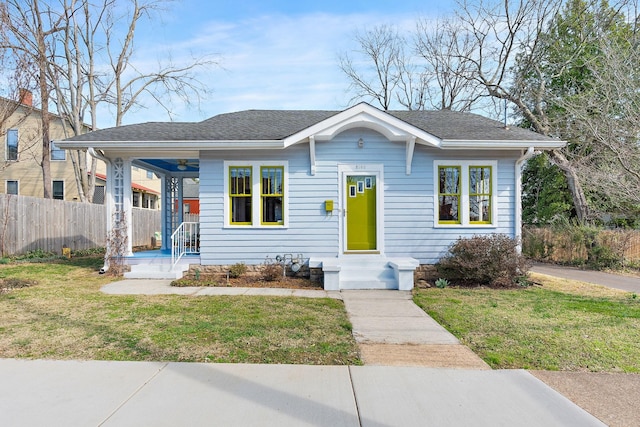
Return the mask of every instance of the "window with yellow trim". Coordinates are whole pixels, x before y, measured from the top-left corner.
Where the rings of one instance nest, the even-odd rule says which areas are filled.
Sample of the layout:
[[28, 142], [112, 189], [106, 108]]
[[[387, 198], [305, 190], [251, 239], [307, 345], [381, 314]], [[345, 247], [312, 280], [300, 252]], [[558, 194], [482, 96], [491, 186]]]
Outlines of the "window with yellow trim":
[[438, 222], [446, 224], [456, 224], [460, 223], [460, 217], [459, 213], [460, 208], [461, 186], [461, 168], [458, 166], [438, 166], [438, 173], [439, 182], [438, 189], [439, 213]]
[[288, 224], [288, 174], [288, 161], [263, 161], [245, 160], [232, 161], [224, 161], [224, 215], [225, 227], [237, 228], [286, 228]]
[[491, 201], [492, 189], [491, 180], [492, 168], [489, 166], [469, 166], [469, 219], [470, 223], [483, 224], [491, 224]]
[[497, 175], [498, 161], [494, 160], [434, 160], [434, 227], [476, 227], [480, 228], [497, 226]]
[[229, 197], [231, 213], [230, 220], [231, 224], [238, 225], [252, 225], [252, 168], [243, 166], [233, 166], [229, 168]]
[[268, 166], [264, 166], [260, 168], [261, 178], [261, 223], [265, 225], [281, 225], [284, 223], [283, 216], [283, 207], [284, 193], [283, 182], [284, 168], [280, 166], [276, 167]]

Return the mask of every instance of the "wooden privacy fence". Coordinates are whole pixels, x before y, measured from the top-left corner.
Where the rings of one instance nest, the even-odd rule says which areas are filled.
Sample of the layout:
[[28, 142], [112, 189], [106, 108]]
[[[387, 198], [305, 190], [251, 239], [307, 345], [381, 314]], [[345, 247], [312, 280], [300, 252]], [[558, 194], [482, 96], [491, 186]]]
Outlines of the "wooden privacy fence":
[[[589, 250], [586, 245], [588, 239], [584, 239], [584, 233], [577, 229], [558, 230], [548, 227], [539, 228], [531, 227], [525, 227], [523, 231], [523, 250], [526, 255], [536, 259], [571, 264], [581, 264], [590, 257]], [[619, 229], [610, 230], [594, 230], [594, 238], [591, 244], [604, 248], [610, 253], [618, 256], [625, 261], [640, 262], [640, 230], [627, 230]]]
[[[37, 250], [60, 253], [63, 247], [68, 247], [74, 250], [79, 250], [106, 247], [106, 206], [93, 204], [0, 194], [0, 250], [3, 256], [19, 254]], [[152, 236], [161, 230], [161, 212], [156, 210], [132, 208], [133, 246], [150, 246]]]

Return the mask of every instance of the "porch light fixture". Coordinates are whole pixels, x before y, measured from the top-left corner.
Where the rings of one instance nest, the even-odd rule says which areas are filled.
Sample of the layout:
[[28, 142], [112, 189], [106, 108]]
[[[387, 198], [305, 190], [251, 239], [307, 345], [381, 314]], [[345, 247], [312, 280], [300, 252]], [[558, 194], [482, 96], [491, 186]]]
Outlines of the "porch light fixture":
[[359, 148], [363, 148], [364, 146], [364, 141], [361, 137], [358, 141], [358, 146]]

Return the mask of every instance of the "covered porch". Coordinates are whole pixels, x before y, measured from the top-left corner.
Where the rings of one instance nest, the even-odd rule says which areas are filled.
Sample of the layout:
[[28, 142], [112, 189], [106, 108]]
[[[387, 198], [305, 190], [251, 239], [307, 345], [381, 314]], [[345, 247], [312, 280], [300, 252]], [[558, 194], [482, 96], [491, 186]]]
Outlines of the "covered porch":
[[[198, 157], [182, 158], [153, 158], [149, 157], [109, 158], [102, 153], [96, 155], [107, 164], [106, 199], [108, 220], [108, 254], [118, 250], [124, 255], [126, 264], [131, 266], [131, 271], [124, 274], [128, 278], [145, 278], [168, 279], [180, 278], [191, 264], [200, 264], [200, 228], [199, 215], [185, 212], [184, 190], [186, 181], [192, 184], [199, 182], [199, 161]], [[161, 200], [161, 222], [160, 227], [161, 245], [159, 250], [133, 252], [131, 237], [133, 233], [131, 215], [131, 209], [133, 205], [133, 195], [131, 191], [131, 166], [142, 168], [154, 173], [162, 179]], [[108, 256], [102, 271], [106, 272], [109, 268]], [[112, 236], [120, 236], [120, 242], [114, 242]], [[109, 245], [115, 245], [119, 247], [110, 249]], [[196, 154], [187, 152], [174, 154]]]

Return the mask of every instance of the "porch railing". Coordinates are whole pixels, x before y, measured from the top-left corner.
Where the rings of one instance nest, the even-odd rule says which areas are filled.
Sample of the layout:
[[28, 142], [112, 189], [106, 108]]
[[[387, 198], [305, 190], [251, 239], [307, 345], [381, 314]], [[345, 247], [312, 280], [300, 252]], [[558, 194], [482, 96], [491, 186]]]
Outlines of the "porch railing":
[[183, 222], [174, 232], [171, 236], [172, 254], [172, 265], [175, 266], [183, 256], [190, 254], [200, 254], [200, 237], [199, 222]]

